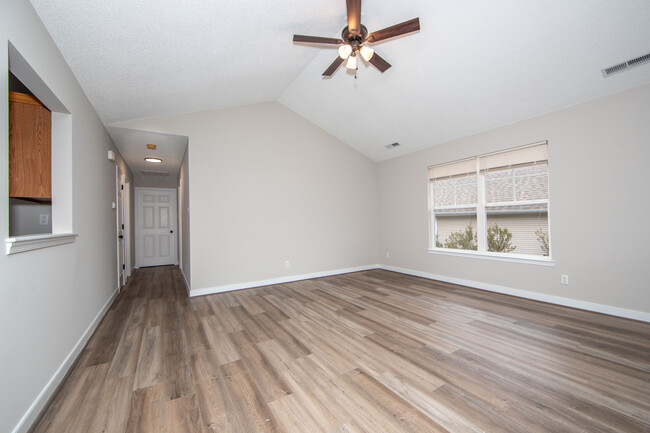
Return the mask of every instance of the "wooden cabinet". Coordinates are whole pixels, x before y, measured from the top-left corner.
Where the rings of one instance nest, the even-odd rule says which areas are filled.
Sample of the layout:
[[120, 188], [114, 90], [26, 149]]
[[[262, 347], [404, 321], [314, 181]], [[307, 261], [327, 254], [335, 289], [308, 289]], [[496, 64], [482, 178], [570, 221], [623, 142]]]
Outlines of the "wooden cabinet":
[[50, 111], [39, 101], [33, 96], [21, 93], [9, 92], [9, 197], [42, 198], [51, 198], [51, 128], [52, 116]]

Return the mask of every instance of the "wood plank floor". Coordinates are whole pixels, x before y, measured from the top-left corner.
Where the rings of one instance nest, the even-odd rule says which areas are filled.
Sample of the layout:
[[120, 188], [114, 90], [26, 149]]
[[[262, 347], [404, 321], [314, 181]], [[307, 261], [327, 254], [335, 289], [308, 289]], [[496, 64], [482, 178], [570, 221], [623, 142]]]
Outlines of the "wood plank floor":
[[369, 271], [188, 299], [177, 267], [139, 269], [108, 313], [36, 427], [34, 432], [200, 432], [297, 432], [304, 433], [445, 432], [650, 432], [650, 324], [560, 307], [379, 270]]

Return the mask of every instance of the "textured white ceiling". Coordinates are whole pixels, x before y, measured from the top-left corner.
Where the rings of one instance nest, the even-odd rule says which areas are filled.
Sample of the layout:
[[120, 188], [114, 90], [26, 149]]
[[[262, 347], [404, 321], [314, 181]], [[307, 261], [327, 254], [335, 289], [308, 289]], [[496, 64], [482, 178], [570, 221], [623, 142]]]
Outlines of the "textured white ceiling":
[[[186, 136], [173, 135], [108, 126], [107, 129], [118, 149], [127, 162], [133, 173], [139, 179], [142, 171], [148, 171], [169, 172], [168, 179], [177, 179], [182, 160], [188, 140]], [[145, 157], [154, 157], [162, 159], [163, 163], [149, 163], [144, 161]], [[157, 150], [150, 150], [146, 148], [146, 144], [156, 144]]]
[[[382, 75], [371, 68], [360, 68], [356, 80], [340, 70], [331, 80], [321, 80], [318, 73], [330, 63], [334, 55], [323, 50], [289, 86], [280, 98], [281, 102], [371, 158], [378, 161], [520, 120], [628, 88], [650, 82], [650, 64], [606, 79], [601, 76], [600, 69], [630, 58], [650, 52], [650, 1], [554, 0], [521, 1], [517, 0], [470, 1], [413, 1], [405, 2], [367, 1], [364, 6], [370, 31], [391, 23], [420, 15], [422, 29], [420, 33], [375, 45], [377, 51], [394, 66]], [[401, 147], [388, 150], [383, 146], [398, 141]]]
[[[372, 31], [419, 16], [423, 30], [418, 33], [373, 45], [393, 67], [383, 74], [362, 63], [356, 79], [342, 66], [330, 80], [320, 76], [336, 56], [336, 48], [291, 43], [293, 33], [338, 37], [346, 22], [345, 1], [307, 0], [217, 2], [208, 0], [173, 1], [169, 0], [30, 0], [105, 124], [121, 121], [277, 100], [374, 160], [378, 161], [650, 82], [650, 64], [604, 79], [599, 69], [650, 52], [650, 0], [457, 0], [363, 1], [362, 22]], [[403, 145], [387, 151], [384, 145], [397, 141]]]
[[332, 31], [326, 23], [339, 22], [345, 17], [345, 9], [323, 1], [285, 0], [278, 2], [245, 0], [235, 1], [189, 0], [35, 0], [31, 2], [102, 119], [107, 124], [122, 120], [203, 110], [275, 100], [317, 53], [306, 48], [293, 49], [291, 35], [303, 26], [322, 32]]

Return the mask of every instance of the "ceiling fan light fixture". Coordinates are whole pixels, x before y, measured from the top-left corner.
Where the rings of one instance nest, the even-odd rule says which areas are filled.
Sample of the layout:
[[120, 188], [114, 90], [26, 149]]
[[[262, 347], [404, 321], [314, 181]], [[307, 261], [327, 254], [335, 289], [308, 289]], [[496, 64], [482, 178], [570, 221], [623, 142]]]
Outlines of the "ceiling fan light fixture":
[[352, 52], [352, 47], [348, 44], [341, 46], [338, 51], [340, 56], [343, 60], [348, 59], [348, 58]]
[[366, 46], [362, 46], [359, 51], [361, 55], [366, 62], [370, 61], [374, 54], [374, 50]]
[[347, 60], [346, 67], [349, 69], [356, 70], [357, 68], [357, 61], [356, 54], [353, 54], [349, 56]]
[[305, 43], [334, 45], [338, 47], [338, 55], [322, 74], [323, 78], [330, 78], [345, 60], [347, 69], [358, 70], [358, 64], [357, 53], [366, 61], [382, 73], [392, 66], [372, 49], [363, 47], [365, 43], [372, 44], [416, 32], [420, 30], [420, 19], [416, 18], [369, 33], [367, 28], [361, 22], [361, 6], [362, 0], [346, 0], [347, 10], [347, 25], [342, 29], [340, 38], [311, 36], [294, 34], [292, 41]]

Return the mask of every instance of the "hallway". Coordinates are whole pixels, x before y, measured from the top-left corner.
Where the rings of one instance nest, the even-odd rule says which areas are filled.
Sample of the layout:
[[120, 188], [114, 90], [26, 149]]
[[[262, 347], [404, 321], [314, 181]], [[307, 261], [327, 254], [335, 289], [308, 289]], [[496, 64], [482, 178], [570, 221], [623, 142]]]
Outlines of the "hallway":
[[301, 432], [343, 433], [468, 431], [547, 432], [650, 431], [650, 361], [648, 354], [650, 324], [596, 314], [432, 281], [381, 270], [374, 270], [188, 299], [179, 269], [173, 266], [139, 269], [113, 305], [34, 432], [158, 432]]

